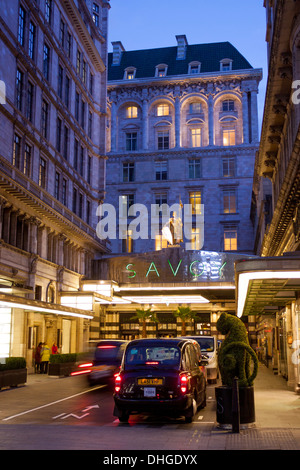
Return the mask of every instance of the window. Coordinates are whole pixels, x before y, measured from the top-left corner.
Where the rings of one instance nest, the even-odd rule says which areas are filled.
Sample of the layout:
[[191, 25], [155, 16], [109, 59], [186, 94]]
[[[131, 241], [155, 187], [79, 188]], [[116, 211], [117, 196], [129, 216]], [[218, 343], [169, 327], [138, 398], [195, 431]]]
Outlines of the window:
[[85, 60], [83, 60], [82, 73], [82, 79], [84, 84], [86, 84], [87, 80], [87, 64]]
[[23, 93], [23, 72], [22, 72], [18, 69], [17, 68], [16, 81], [16, 106], [19, 111], [22, 111]]
[[169, 131], [158, 131], [157, 136], [157, 140], [158, 150], [169, 149]]
[[34, 59], [35, 49], [36, 27], [34, 23], [32, 22], [30, 22], [29, 29], [29, 33], [28, 52], [29, 56], [33, 61]]
[[72, 206], [72, 210], [76, 215], [77, 211], [77, 191], [76, 187], [73, 187], [73, 197]]
[[66, 160], [68, 159], [68, 151], [69, 133], [69, 129], [66, 125], [64, 128], [64, 142], [63, 155]]
[[129, 80], [133, 80], [135, 78], [136, 70], [137, 69], [133, 69], [129, 68], [131, 69], [126, 69], [124, 75], [124, 79]]
[[234, 111], [235, 109], [235, 105], [234, 100], [224, 100], [222, 103], [222, 111], [225, 112], [230, 111]]
[[161, 104], [157, 106], [157, 116], [165, 116], [169, 115], [169, 105], [167, 104]]
[[155, 215], [158, 216], [159, 216], [161, 212], [162, 215], [167, 215], [168, 208], [167, 204], [168, 202], [166, 193], [155, 194], [155, 204], [156, 206], [155, 211]]
[[196, 74], [200, 73], [200, 71], [201, 63], [199, 62], [193, 62], [189, 64], [189, 66], [188, 73], [191, 74]]
[[199, 227], [197, 228], [191, 228], [190, 244], [192, 250], [200, 250], [202, 246], [201, 245], [201, 236], [200, 229]]
[[122, 217], [127, 217], [129, 209], [134, 203], [135, 199], [135, 195], [133, 194], [126, 194], [121, 196], [121, 207]]
[[155, 237], [155, 251], [159, 251], [163, 249], [168, 247], [168, 242], [161, 234], [157, 234]]
[[45, 159], [41, 157], [40, 159], [39, 170], [39, 186], [45, 189], [46, 187], [46, 179], [47, 163]]
[[128, 230], [124, 233], [126, 238], [123, 238], [122, 241], [122, 253], [132, 253], [133, 251], [133, 243], [132, 234], [132, 230]]
[[161, 65], [156, 66], [155, 72], [155, 76], [158, 77], [164, 77], [168, 74], [167, 73], [168, 66], [164, 64], [159, 64]]
[[91, 181], [92, 165], [92, 157], [90, 156], [88, 156], [87, 169], [87, 181], [90, 185]]
[[189, 193], [189, 203], [191, 206], [191, 213], [193, 214], [197, 214], [197, 215], [201, 214], [201, 191], [194, 191]]
[[58, 71], [58, 95], [62, 100], [63, 88], [63, 69], [59, 64]]
[[189, 177], [190, 179], [199, 178], [201, 177], [201, 160], [199, 159], [193, 159], [189, 160]]
[[198, 114], [202, 112], [202, 106], [200, 102], [191, 102], [189, 106], [189, 113], [192, 114]]
[[62, 47], [64, 47], [65, 30], [65, 24], [62, 19], [60, 22], [60, 23], [59, 40]]
[[67, 42], [66, 46], [67, 54], [69, 58], [71, 57], [72, 43], [72, 37], [71, 33], [67, 32]]
[[31, 123], [33, 120], [33, 103], [34, 89], [34, 85], [30, 82], [28, 82], [27, 91], [27, 100], [26, 113], [26, 117]]
[[55, 190], [54, 194], [56, 199], [59, 200], [60, 188], [60, 174], [61, 173], [57, 172], [55, 174]]
[[138, 108], [135, 106], [131, 106], [127, 108], [126, 113], [126, 117], [131, 119], [132, 118], [137, 118], [138, 116]]
[[61, 140], [62, 124], [62, 120], [59, 118], [57, 118], [57, 122], [56, 141], [56, 150], [59, 152], [61, 152]]
[[133, 151], [137, 150], [137, 134], [136, 132], [132, 132], [130, 133], [126, 133], [126, 151]]
[[79, 76], [81, 69], [81, 53], [79, 49], [77, 48], [76, 65], [76, 71]]
[[93, 93], [93, 89], [94, 77], [92, 73], [90, 73], [89, 89], [90, 94], [92, 95]]
[[18, 168], [20, 168], [21, 160], [21, 140], [20, 138], [16, 133], [14, 137], [13, 154], [13, 165], [17, 167]]
[[224, 251], [236, 251], [237, 249], [237, 232], [236, 228], [232, 229], [226, 228], [224, 230]]
[[99, 5], [95, 3], [93, 3], [92, 17], [94, 22], [97, 27], [99, 27]]
[[24, 154], [24, 167], [23, 171], [26, 176], [30, 177], [31, 167], [32, 151], [32, 147], [27, 143], [25, 143]]
[[50, 57], [50, 49], [47, 44], [44, 44], [43, 55], [43, 74], [46, 79], [49, 80], [49, 75]]
[[89, 111], [88, 124], [88, 136], [91, 140], [92, 138], [93, 121], [93, 115], [91, 111]]
[[21, 6], [20, 5], [19, 12], [18, 33], [18, 42], [23, 46], [24, 46], [25, 32], [25, 16], [26, 14], [24, 8]]
[[69, 103], [70, 87], [70, 79], [67, 75], [65, 78], [65, 103], [66, 107], [69, 107]]
[[43, 137], [46, 138], [47, 138], [48, 132], [48, 107], [49, 107], [48, 103], [44, 100], [42, 102], [41, 125], [41, 132]]
[[85, 127], [85, 103], [82, 99], [81, 108], [81, 125], [84, 130]]
[[77, 139], [75, 139], [74, 144], [74, 160], [73, 165], [75, 170], [78, 170], [78, 157], [79, 147], [79, 143]]
[[235, 175], [235, 159], [233, 158], [223, 158], [222, 165], [222, 176], [225, 177], [234, 177]]
[[135, 180], [135, 167], [134, 163], [124, 163], [123, 166], [123, 182], [131, 182]]
[[235, 129], [224, 129], [223, 132], [223, 145], [226, 146], [230, 146], [235, 145]]
[[45, 0], [45, 18], [46, 22], [50, 23], [51, 22], [52, 10], [52, 0]]
[[67, 181], [64, 177], [63, 179], [62, 186], [62, 202], [66, 207], [67, 203]]
[[191, 147], [200, 147], [201, 145], [201, 128], [199, 127], [195, 128], [191, 128]]
[[231, 213], [236, 213], [236, 190], [234, 189], [228, 189], [223, 191], [223, 212], [228, 214]]
[[79, 196], [79, 210], [78, 215], [81, 219], [83, 215], [83, 195], [80, 191]]
[[158, 181], [159, 180], [167, 180], [167, 161], [158, 161], [156, 162], [155, 163], [155, 170], [156, 178], [154, 178]]
[[79, 120], [79, 103], [80, 97], [78, 92], [76, 92], [75, 97], [75, 117], [78, 122]]
[[90, 225], [91, 217], [90, 218], [91, 212], [91, 204], [89, 200], [87, 200], [86, 205], [86, 221], [88, 225]]
[[220, 70], [223, 71], [223, 72], [232, 70], [232, 60], [230, 59], [224, 59], [220, 61]]
[[85, 175], [84, 174], [84, 151], [85, 151], [84, 147], [81, 146], [80, 159], [79, 171], [81, 176]]

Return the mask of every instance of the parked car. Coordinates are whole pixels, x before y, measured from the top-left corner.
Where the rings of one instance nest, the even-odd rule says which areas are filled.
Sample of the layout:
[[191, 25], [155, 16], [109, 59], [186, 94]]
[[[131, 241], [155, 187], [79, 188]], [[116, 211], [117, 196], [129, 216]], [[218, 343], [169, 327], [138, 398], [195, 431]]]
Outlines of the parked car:
[[201, 350], [202, 356], [204, 359], [207, 358], [207, 363], [206, 367], [207, 375], [207, 381], [213, 383], [217, 383], [218, 373], [218, 344], [216, 336], [186, 336], [186, 338], [195, 340], [199, 343]]
[[70, 375], [86, 375], [90, 385], [101, 384], [107, 384], [111, 383], [114, 384], [114, 375], [119, 372], [122, 359], [128, 341], [120, 340], [98, 340], [94, 347], [94, 352], [92, 359], [78, 364], [77, 369]]
[[206, 382], [204, 374], [200, 369], [198, 357], [193, 342], [182, 338], [175, 339], [146, 339], [134, 340], [128, 343], [124, 354], [120, 372], [115, 378], [114, 402], [115, 402], [114, 414], [122, 422], [128, 421], [130, 414], [139, 413], [149, 413], [177, 417], [184, 416], [186, 422], [191, 422], [198, 408], [206, 406]]

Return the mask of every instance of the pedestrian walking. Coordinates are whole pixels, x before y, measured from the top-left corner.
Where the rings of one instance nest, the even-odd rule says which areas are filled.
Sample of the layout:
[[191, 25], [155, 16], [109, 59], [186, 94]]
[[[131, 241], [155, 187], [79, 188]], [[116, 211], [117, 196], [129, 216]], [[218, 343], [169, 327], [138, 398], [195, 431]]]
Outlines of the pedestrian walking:
[[35, 372], [37, 373], [41, 373], [41, 358], [42, 342], [40, 342], [37, 347], [35, 351], [35, 357], [34, 355], [35, 365]]
[[47, 374], [48, 370], [48, 365], [50, 358], [50, 348], [47, 343], [46, 341], [43, 345], [41, 353], [41, 369], [42, 369], [41, 373]]

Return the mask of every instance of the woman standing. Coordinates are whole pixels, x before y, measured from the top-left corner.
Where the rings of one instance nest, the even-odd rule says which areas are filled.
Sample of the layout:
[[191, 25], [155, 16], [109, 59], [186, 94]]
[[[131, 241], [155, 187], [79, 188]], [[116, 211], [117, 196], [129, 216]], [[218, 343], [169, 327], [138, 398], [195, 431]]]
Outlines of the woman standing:
[[40, 342], [37, 347], [35, 353], [35, 372], [37, 373], [41, 373], [41, 357], [42, 343]]

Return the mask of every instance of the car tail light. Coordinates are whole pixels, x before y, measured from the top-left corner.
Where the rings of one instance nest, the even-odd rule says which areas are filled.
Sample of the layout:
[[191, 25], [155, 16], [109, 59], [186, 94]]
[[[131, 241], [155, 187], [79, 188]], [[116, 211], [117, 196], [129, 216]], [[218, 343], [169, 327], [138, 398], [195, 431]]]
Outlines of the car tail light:
[[82, 368], [92, 367], [93, 365], [93, 363], [91, 362], [87, 363], [85, 363], [81, 364], [77, 367]]
[[118, 392], [119, 392], [121, 388], [121, 384], [122, 380], [120, 374], [116, 374], [115, 377], [115, 391]]
[[160, 363], [157, 361], [148, 361], [147, 360], [146, 365], [157, 365]]
[[114, 349], [117, 347], [113, 345], [100, 345], [102, 346], [97, 346], [98, 349]]
[[180, 380], [180, 388], [182, 393], [186, 393], [187, 392], [188, 382], [188, 377], [185, 375], [181, 375]]
[[90, 369], [93, 365], [93, 363], [91, 362], [87, 363], [83, 363], [78, 365], [78, 368], [79, 370], [71, 372], [71, 376], [75, 376], [80, 375], [87, 374], [91, 372], [91, 369]]

